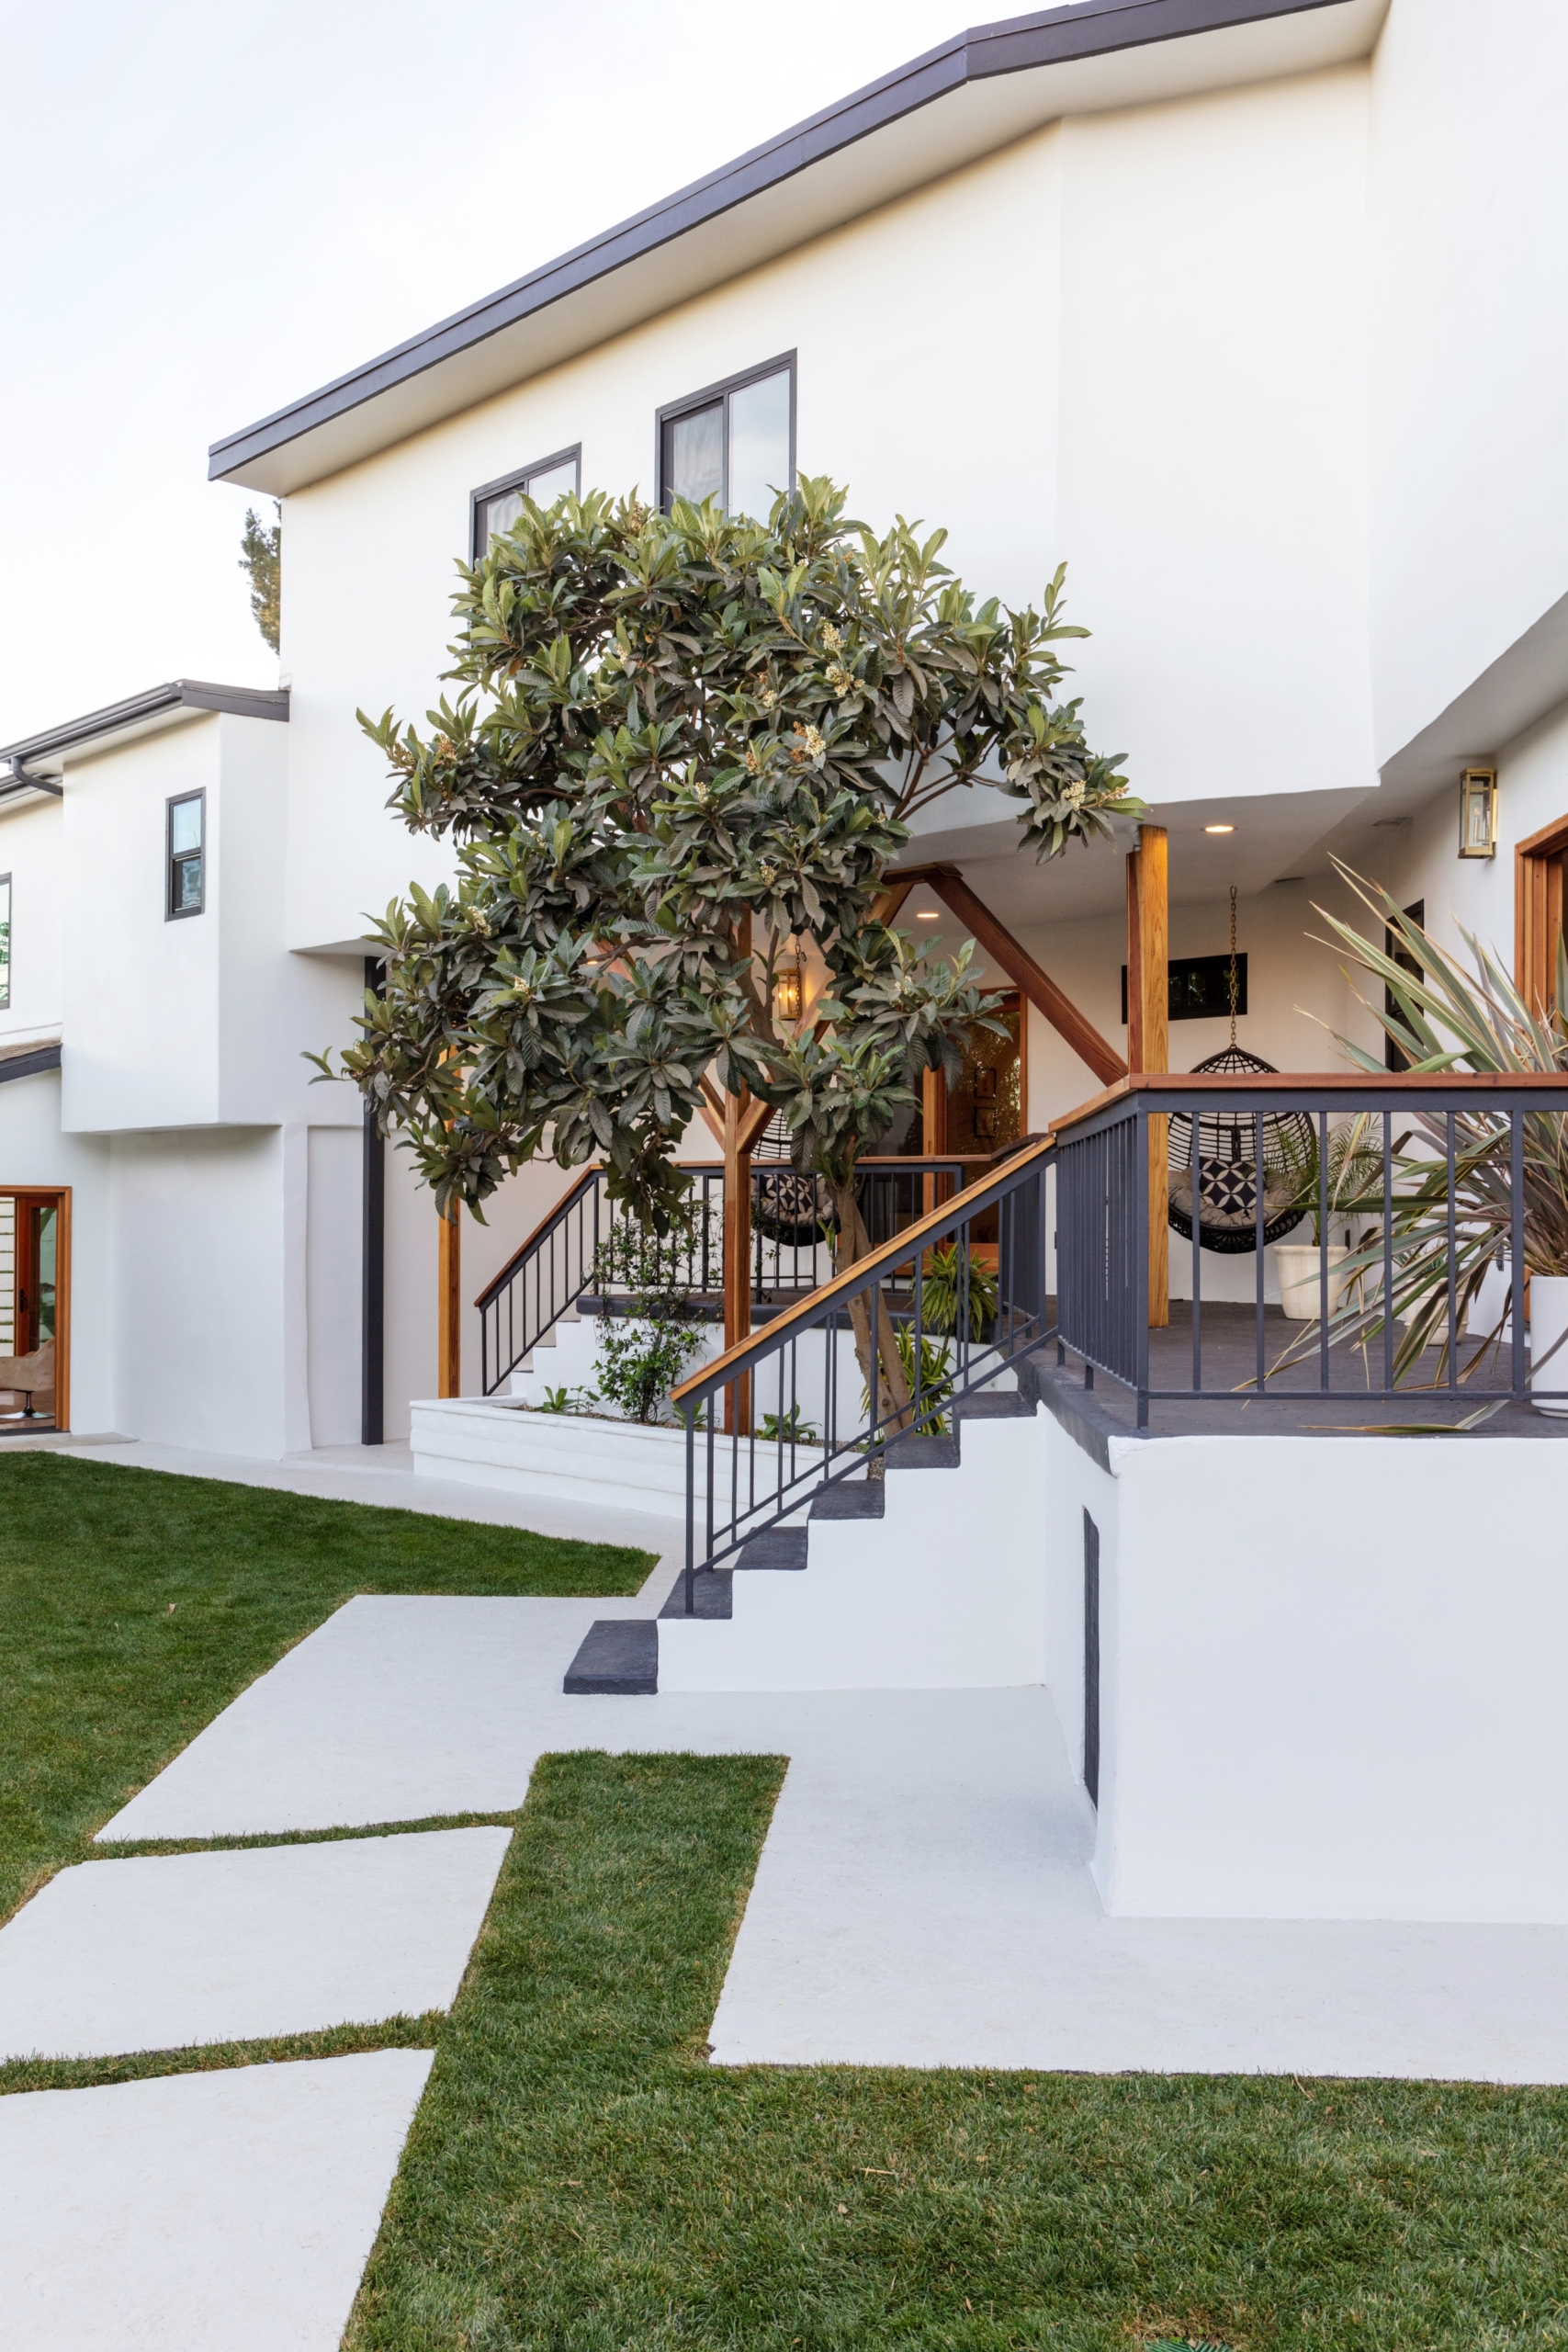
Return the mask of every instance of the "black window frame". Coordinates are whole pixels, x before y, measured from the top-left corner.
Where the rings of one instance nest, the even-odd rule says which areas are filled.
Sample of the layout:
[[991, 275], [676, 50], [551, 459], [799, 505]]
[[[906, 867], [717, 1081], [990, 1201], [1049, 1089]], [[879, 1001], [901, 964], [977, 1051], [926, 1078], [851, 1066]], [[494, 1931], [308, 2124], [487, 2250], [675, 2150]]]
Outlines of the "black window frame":
[[575, 468], [575, 493], [581, 494], [581, 441], [513, 470], [472, 491], [469, 499], [469, 529], [470, 562], [476, 565], [488, 551], [489, 537], [480, 545], [480, 518], [483, 510], [491, 502], [510, 492], [525, 492], [528, 481], [570, 462]]
[[[168, 796], [165, 804], [165, 921], [194, 918], [206, 912], [206, 893], [208, 848], [206, 820], [206, 787]], [[201, 862], [201, 889], [199, 902], [193, 906], [176, 903], [176, 855], [173, 843], [173, 810], [194, 801], [200, 805], [200, 847], [195, 852], [178, 853], [178, 864], [182, 866], [194, 855]]]
[[727, 514], [729, 510], [729, 400], [734, 393], [773, 376], [787, 372], [789, 380], [788, 469], [787, 490], [794, 490], [796, 475], [796, 430], [797, 351], [794, 348], [658, 408], [655, 419], [655, 471], [660, 509], [667, 511], [672, 497], [665, 475], [666, 426], [722, 401], [724, 406], [722, 502]]
[[11, 981], [14, 960], [15, 919], [14, 914], [15, 882], [14, 870], [0, 873], [0, 890], [5, 893], [6, 955], [4, 964], [0, 968], [0, 1011], [9, 1010], [11, 1003]]

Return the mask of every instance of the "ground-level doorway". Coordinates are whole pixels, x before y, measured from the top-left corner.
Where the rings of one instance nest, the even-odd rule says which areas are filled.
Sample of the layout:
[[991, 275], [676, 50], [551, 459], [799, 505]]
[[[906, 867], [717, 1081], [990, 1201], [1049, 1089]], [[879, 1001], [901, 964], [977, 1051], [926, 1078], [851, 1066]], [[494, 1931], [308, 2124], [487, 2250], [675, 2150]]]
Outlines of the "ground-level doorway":
[[69, 1428], [70, 1190], [0, 1187], [0, 1436]]

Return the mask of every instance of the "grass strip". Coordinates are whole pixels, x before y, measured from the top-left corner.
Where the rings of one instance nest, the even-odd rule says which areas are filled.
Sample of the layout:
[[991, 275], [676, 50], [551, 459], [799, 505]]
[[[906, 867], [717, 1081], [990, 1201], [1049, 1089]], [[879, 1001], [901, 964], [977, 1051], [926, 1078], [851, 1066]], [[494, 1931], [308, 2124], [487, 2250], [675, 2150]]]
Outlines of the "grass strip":
[[358, 2352], [861, 2352], [864, 2346], [998, 2352], [1127, 2352], [1131, 2345], [1206, 2340], [1249, 2352], [1549, 2352], [1568, 2344], [1568, 2094], [1549, 2090], [1294, 2079], [1060, 2075], [952, 2071], [709, 2068], [705, 2040], [782, 1768], [766, 1758], [578, 1755], [543, 1758], [416, 2120], [344, 2345]]
[[344, 2026], [300, 2035], [189, 2046], [101, 2058], [68, 2060], [15, 2060], [0, 2064], [0, 2095], [44, 2090], [102, 2087], [148, 2078], [284, 2062], [333, 2057], [389, 2048], [432, 2048], [446, 2019], [443, 2012], [434, 2011], [419, 2017], [399, 2016], [365, 2026]]
[[258, 1675], [355, 1593], [458, 1595], [622, 1595], [635, 1592], [655, 1563], [641, 1550], [545, 1538], [519, 1530], [37, 1453], [0, 1459], [0, 1920], [62, 1864], [83, 1857], [93, 1834]]

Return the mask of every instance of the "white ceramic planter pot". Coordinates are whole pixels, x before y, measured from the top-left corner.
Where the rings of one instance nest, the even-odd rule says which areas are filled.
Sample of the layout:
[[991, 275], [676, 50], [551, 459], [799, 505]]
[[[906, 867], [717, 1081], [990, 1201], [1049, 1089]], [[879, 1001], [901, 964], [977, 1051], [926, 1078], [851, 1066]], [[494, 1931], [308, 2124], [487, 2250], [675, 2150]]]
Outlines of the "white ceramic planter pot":
[[1315, 1245], [1275, 1244], [1274, 1249], [1281, 1310], [1288, 1319], [1314, 1320], [1321, 1306], [1321, 1264], [1325, 1255], [1328, 1265], [1328, 1312], [1333, 1316], [1342, 1301], [1346, 1285], [1337, 1270], [1350, 1253], [1346, 1244], [1329, 1244], [1325, 1251]]
[[[1529, 1283], [1529, 1340], [1531, 1359], [1530, 1383], [1535, 1408], [1548, 1414], [1568, 1415], [1568, 1393], [1551, 1401], [1535, 1399], [1535, 1389], [1568, 1391], [1568, 1276], [1547, 1277], [1536, 1274]], [[1555, 1347], [1548, 1362], [1540, 1362]]]

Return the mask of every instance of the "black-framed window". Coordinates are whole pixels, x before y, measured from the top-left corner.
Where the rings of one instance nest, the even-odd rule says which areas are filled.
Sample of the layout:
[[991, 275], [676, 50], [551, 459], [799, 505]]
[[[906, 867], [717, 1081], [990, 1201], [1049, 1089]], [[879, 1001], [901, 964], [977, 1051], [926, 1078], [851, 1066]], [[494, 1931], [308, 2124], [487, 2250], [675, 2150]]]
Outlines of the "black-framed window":
[[[1384, 953], [1394, 964], [1418, 979], [1424, 978], [1423, 967], [1400, 933], [1385, 925]], [[1385, 1030], [1384, 1042], [1385, 1066], [1390, 1072], [1403, 1072], [1412, 1067], [1410, 1057]], [[1418, 927], [1425, 929], [1425, 906], [1423, 899], [1404, 910], [1405, 916]], [[1385, 1012], [1391, 1018], [1403, 1019], [1392, 988], [1384, 986]]]
[[173, 920], [200, 914], [205, 908], [205, 790], [172, 797], [166, 804], [166, 919]]
[[728, 512], [766, 519], [775, 492], [794, 487], [795, 458], [795, 354], [790, 351], [660, 409], [657, 414], [659, 498], [667, 509], [678, 495], [698, 503], [712, 496]]
[[477, 563], [488, 552], [491, 537], [509, 531], [517, 521], [525, 495], [547, 510], [562, 495], [581, 493], [581, 445], [574, 445], [479, 487], [471, 493], [471, 560]]

